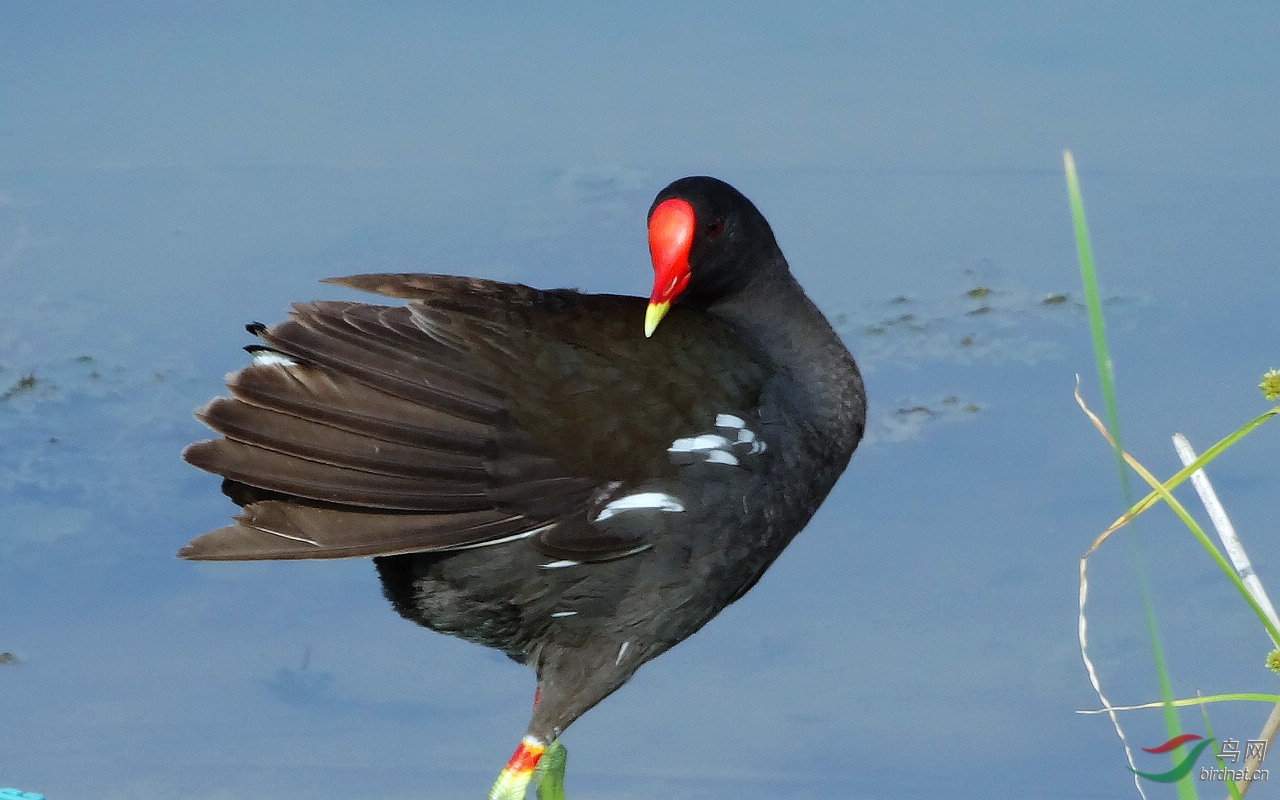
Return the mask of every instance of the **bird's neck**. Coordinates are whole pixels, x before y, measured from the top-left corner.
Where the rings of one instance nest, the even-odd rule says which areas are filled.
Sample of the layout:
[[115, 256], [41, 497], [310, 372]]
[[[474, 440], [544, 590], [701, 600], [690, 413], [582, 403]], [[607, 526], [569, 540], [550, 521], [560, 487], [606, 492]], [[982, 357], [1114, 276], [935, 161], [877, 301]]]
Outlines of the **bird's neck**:
[[809, 299], [783, 262], [782, 268], [760, 272], [737, 293], [713, 305], [712, 312], [741, 331], [772, 362], [789, 373], [792, 380], [804, 393], [814, 420], [837, 449], [852, 451], [862, 431], [846, 430], [852, 408], [860, 411], [864, 402], [862, 380], [857, 367], [843, 342], [817, 306]]
[[777, 364], [808, 365], [821, 369], [822, 363], [832, 358], [851, 361], [844, 345], [824, 315], [808, 297], [782, 261], [779, 269], [762, 270], [738, 291], [714, 304], [709, 311], [737, 328]]

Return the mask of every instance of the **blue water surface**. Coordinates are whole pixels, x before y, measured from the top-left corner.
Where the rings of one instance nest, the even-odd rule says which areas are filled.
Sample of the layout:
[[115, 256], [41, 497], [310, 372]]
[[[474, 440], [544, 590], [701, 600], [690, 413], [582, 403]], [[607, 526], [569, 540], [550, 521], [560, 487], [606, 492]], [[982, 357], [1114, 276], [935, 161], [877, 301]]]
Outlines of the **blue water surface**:
[[[0, 762], [0, 783], [61, 800], [363, 797], [444, 800], [481, 797], [525, 729], [533, 675], [492, 651], [414, 628], [389, 610], [370, 562], [195, 564], [175, 559], [176, 549], [233, 513], [215, 479], [181, 463], [181, 447], [207, 435], [190, 411], [222, 391], [223, 376], [246, 363], [244, 323], [279, 321], [292, 301], [356, 296], [316, 280], [366, 271], [432, 271], [644, 295], [651, 280], [642, 219], [654, 192], [682, 174], [712, 173], [737, 185], [763, 209], [800, 280], [835, 323], [864, 368], [871, 408], [868, 437], [822, 510], [757, 587], [699, 634], [652, 664], [568, 731], [570, 798], [1130, 798], [1134, 783], [1109, 722], [1075, 712], [1097, 706], [1076, 645], [1078, 557], [1123, 508], [1112, 455], [1072, 400], [1077, 374], [1089, 404], [1101, 410], [1060, 165], [1064, 145], [1079, 159], [1108, 318], [1126, 446], [1160, 476], [1178, 469], [1168, 436], [1179, 430], [1201, 449], [1268, 407], [1255, 386], [1266, 368], [1280, 366], [1280, 109], [1279, 10], [1032, 3], [1010, 12], [1000, 4], [767, 7], [664, 3], [626, 9], [562, 5], [137, 4], [22, 4], [0, 17], [0, 502]], [[1144, 564], [1177, 694], [1274, 690], [1261, 627], [1172, 515], [1158, 508], [1091, 561], [1091, 652], [1115, 703], [1158, 698], [1133, 564]], [[1217, 463], [1211, 473], [1265, 581], [1278, 577], [1276, 428], [1264, 427]], [[1215, 735], [1256, 738], [1268, 707], [1215, 706]], [[1168, 738], [1157, 711], [1124, 716], [1133, 744], [1150, 748]], [[1139, 753], [1139, 769], [1161, 771], [1169, 762]], [[1205, 733], [1199, 712], [1187, 711], [1184, 729]]]

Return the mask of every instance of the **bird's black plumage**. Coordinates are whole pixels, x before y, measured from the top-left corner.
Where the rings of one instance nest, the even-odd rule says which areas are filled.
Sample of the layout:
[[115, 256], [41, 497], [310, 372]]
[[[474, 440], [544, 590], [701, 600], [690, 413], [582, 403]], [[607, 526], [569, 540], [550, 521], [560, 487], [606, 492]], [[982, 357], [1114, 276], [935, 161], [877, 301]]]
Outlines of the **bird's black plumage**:
[[[649, 212], [658, 283], [674, 269], [675, 301], [650, 339], [642, 332], [646, 301], [437, 275], [366, 275], [332, 280], [337, 284], [410, 301], [401, 307], [330, 301], [298, 304], [285, 323], [249, 327], [261, 340], [253, 364], [229, 377], [230, 394], [196, 412], [221, 438], [192, 445], [183, 455], [193, 465], [224, 476], [224, 490], [242, 509], [235, 524], [193, 540], [179, 555], [200, 561], [374, 556], [386, 595], [400, 614], [427, 627], [496, 648], [537, 670], [539, 693], [528, 735], [547, 743], [652, 658], [686, 638], [750, 588], [811, 517], [845, 467], [864, 430], [865, 400], [857, 367], [834, 331], [795, 281], [766, 221], [750, 201], [722, 181], [700, 177], [678, 180], [659, 194]], [[668, 226], [686, 238], [666, 242]]]

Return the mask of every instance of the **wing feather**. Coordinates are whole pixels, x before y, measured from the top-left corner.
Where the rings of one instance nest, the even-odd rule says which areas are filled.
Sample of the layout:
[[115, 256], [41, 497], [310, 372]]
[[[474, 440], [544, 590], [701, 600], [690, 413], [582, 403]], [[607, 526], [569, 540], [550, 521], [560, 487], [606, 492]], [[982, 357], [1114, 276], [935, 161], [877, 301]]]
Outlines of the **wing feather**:
[[339, 510], [278, 501], [267, 501], [248, 504], [237, 517], [235, 524], [198, 537], [179, 552], [179, 556], [193, 560], [244, 560], [342, 558], [378, 556], [490, 544], [536, 533], [541, 527], [522, 517], [490, 510], [452, 514], [410, 514], [400, 515]]
[[[387, 274], [334, 279], [332, 283], [410, 300], [397, 307], [330, 301], [297, 304], [282, 324], [248, 327], [280, 358], [264, 359], [227, 377], [231, 397], [214, 400], [196, 415], [222, 437], [188, 446], [183, 458], [225, 478], [229, 496], [243, 507], [234, 524], [196, 539], [180, 555], [192, 559], [336, 558], [475, 547], [538, 533], [529, 542], [563, 560], [603, 560], [635, 553], [668, 530], [666, 517], [633, 512], [597, 525], [589, 513], [604, 495], [644, 481], [673, 479], [676, 471], [665, 450], [674, 438], [708, 430], [717, 412], [745, 413], [757, 400], [765, 374], [753, 357], [718, 357], [739, 345], [733, 333], [707, 316], [676, 307], [663, 322], [664, 330], [679, 331], [680, 351], [641, 337], [643, 299], [556, 291], [452, 276]], [[705, 375], [705, 365], [719, 361], [738, 365], [715, 376]]]

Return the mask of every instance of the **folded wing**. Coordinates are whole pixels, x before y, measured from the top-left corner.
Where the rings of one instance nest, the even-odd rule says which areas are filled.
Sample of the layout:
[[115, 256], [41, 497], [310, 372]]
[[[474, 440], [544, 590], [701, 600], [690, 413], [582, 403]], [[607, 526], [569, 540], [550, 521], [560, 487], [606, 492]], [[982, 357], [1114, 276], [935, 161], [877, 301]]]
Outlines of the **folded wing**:
[[[365, 275], [333, 282], [410, 300], [409, 306], [391, 307], [332, 301], [297, 304], [285, 323], [248, 328], [261, 339], [252, 364], [228, 377], [230, 397], [215, 399], [196, 415], [222, 437], [192, 445], [183, 454], [188, 463], [225, 477], [224, 491], [243, 507], [234, 524], [197, 538], [178, 554], [194, 560], [223, 560], [362, 557], [481, 546], [529, 536], [548, 553], [585, 560], [613, 559], [644, 548], [644, 533], [591, 525], [593, 509], [622, 482], [655, 478], [673, 470], [664, 451], [674, 430], [695, 425], [708, 391], [738, 404], [758, 390], [760, 375], [721, 377], [709, 390], [675, 366], [654, 366], [653, 346], [641, 337], [642, 299], [545, 292], [511, 284], [429, 275]], [[600, 319], [633, 327], [635, 343], [606, 350], [600, 344]], [[690, 391], [664, 392], [660, 401], [645, 399], [645, 389], [656, 381], [691, 382]], [[628, 403], [632, 429], [625, 437], [617, 426], [619, 403]], [[701, 323], [673, 317], [672, 325]]]

